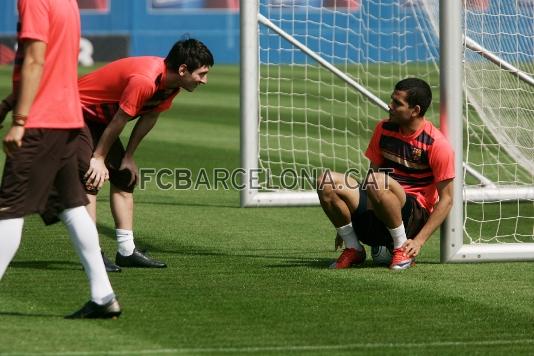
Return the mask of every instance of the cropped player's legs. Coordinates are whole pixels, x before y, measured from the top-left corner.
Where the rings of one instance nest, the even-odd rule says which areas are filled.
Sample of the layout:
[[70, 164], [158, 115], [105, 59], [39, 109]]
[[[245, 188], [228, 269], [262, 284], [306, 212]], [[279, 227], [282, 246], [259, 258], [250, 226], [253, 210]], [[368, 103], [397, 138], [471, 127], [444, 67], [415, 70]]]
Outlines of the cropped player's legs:
[[359, 200], [358, 183], [352, 178], [344, 174], [327, 171], [320, 176], [317, 181], [317, 192], [323, 210], [337, 230], [336, 243], [336, 249], [338, 246], [338, 237], [342, 239], [346, 248], [336, 262], [331, 265], [331, 268], [347, 268], [365, 261], [365, 250], [360, 243], [352, 225], [351, 218], [351, 213], [358, 208]]
[[58, 215], [67, 228], [72, 243], [83, 265], [89, 282], [91, 293], [91, 300], [80, 309], [65, 317], [74, 319], [83, 318], [117, 318], [121, 313], [121, 309], [116, 298], [107, 275], [105, 266], [102, 259], [96, 227], [85, 206], [81, 206], [65, 209]]
[[86, 195], [82, 184], [79, 180], [77, 157], [77, 143], [78, 131], [72, 131], [63, 148], [62, 166], [57, 172], [54, 183], [61, 205], [64, 209], [60, 214], [61, 219], [67, 227], [71, 240], [79, 256], [90, 283], [91, 295], [91, 300], [98, 305], [105, 305], [115, 298], [101, 256], [97, 229], [86, 208], [87, 202]]
[[396, 181], [382, 172], [376, 172], [368, 175], [366, 182], [366, 189], [371, 207], [375, 214], [386, 226], [393, 240], [393, 255], [390, 267], [392, 269], [405, 269], [410, 267], [414, 260], [405, 254], [402, 246], [407, 239], [401, 211], [406, 201], [406, 195], [401, 185]]
[[84, 206], [75, 208], [65, 209], [59, 216], [68, 229], [69, 235], [86, 273], [90, 284], [91, 294], [91, 300], [98, 304], [105, 304], [112, 300], [115, 296], [111, 287], [100, 252], [100, 247], [98, 241], [98, 233], [95, 225]]
[[80, 309], [65, 317], [71, 319], [94, 318], [117, 318], [121, 313], [121, 309], [110, 284], [101, 255], [96, 227], [87, 210], [84, 206], [72, 208], [66, 209], [59, 216], [68, 229], [70, 238], [81, 261], [89, 281], [91, 292], [91, 300]]
[[6, 219], [0, 220], [0, 280], [1, 280], [9, 264], [15, 255], [20, 244], [24, 219], [22, 218], [15, 218], [11, 219]]
[[68, 229], [71, 240], [82, 263], [90, 284], [91, 294], [91, 300], [80, 309], [66, 317], [75, 319], [84, 318], [113, 318], [118, 317], [121, 313], [121, 309], [110, 284], [100, 252], [100, 247], [98, 241], [98, 233], [95, 225], [84, 206], [75, 208], [65, 209], [59, 216]]

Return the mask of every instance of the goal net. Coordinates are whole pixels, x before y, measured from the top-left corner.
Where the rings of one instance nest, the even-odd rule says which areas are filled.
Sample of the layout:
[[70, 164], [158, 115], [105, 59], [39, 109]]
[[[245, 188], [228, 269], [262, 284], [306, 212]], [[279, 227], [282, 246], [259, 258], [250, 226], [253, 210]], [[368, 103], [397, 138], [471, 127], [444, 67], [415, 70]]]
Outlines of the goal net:
[[[314, 177], [323, 170], [349, 172], [359, 181], [365, 176], [369, 163], [363, 155], [374, 127], [379, 120], [387, 116], [387, 104], [395, 83], [405, 77], [417, 77], [425, 80], [432, 86], [434, 101], [426, 116], [439, 127], [440, 79], [439, 40], [439, 0], [260, 0], [256, 9], [254, 31], [256, 68], [241, 78], [256, 83], [255, 91], [242, 94], [242, 99], [256, 94], [254, 109], [243, 109], [243, 120], [257, 120], [245, 140], [256, 140], [256, 148], [246, 145], [242, 148], [249, 157], [245, 168], [253, 168], [257, 175], [248, 181], [256, 183], [242, 194], [243, 206], [316, 204], [318, 200], [313, 189]], [[491, 243], [534, 243], [534, 57], [534, 0], [465, 0], [464, 5], [464, 153], [464, 235], [466, 244]]]

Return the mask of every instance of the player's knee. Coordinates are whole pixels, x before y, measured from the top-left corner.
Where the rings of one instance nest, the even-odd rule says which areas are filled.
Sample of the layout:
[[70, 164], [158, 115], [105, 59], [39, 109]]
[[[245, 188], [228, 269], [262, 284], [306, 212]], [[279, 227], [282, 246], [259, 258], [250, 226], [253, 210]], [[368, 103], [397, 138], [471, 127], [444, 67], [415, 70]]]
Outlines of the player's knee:
[[323, 190], [323, 183], [326, 177], [326, 175], [325, 173], [321, 173], [317, 178], [315, 183], [316, 183], [315, 187], [317, 191]]
[[374, 188], [368, 188], [366, 189], [367, 197], [370, 199], [374, 206], [379, 206], [382, 204], [383, 200], [383, 196], [381, 191], [373, 187]]
[[327, 196], [333, 194], [335, 194], [334, 190], [336, 186], [335, 183], [334, 179], [329, 171], [328, 171], [319, 175], [319, 176], [316, 181], [316, 189], [317, 191], [320, 196]]
[[369, 190], [378, 191], [384, 191], [389, 190], [389, 183], [391, 179], [391, 178], [387, 177], [384, 173], [378, 172], [374, 172], [369, 174], [368, 174], [363, 185], [366, 190], [371, 191]]
[[389, 189], [387, 182], [387, 177], [382, 173], [378, 172], [372, 174], [368, 176], [363, 186], [367, 193], [368, 197], [372, 200], [373, 204], [379, 205], [384, 203], [384, 202], [387, 197], [387, 195], [392, 193]]

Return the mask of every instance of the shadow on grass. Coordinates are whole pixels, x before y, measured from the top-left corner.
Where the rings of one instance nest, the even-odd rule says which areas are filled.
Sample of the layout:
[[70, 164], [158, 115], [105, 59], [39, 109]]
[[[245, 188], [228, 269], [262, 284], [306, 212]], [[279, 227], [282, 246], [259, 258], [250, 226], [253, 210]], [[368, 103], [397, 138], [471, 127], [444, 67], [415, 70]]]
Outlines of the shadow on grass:
[[[298, 268], [305, 267], [315, 269], [330, 269], [330, 266], [335, 262], [336, 258], [318, 257], [313, 257], [323, 254], [325, 251], [292, 249], [294, 250], [282, 249], [254, 249], [257, 253], [229, 253], [221, 251], [203, 249], [196, 247], [184, 246], [184, 249], [163, 249], [159, 250], [155, 247], [152, 251], [181, 256], [232, 257], [238, 259], [242, 258], [249, 259], [265, 259], [278, 260], [279, 263], [268, 264], [261, 266], [264, 268]], [[387, 269], [388, 265], [383, 265], [375, 264], [371, 259], [367, 259], [362, 265], [355, 266], [350, 269]], [[425, 261], [417, 261], [415, 265], [425, 265], [440, 264], [440, 261]], [[305, 255], [313, 255], [310, 257], [305, 257]]]
[[[331, 259], [323, 258], [319, 259], [315, 258], [292, 258], [277, 264], [271, 264], [264, 266], [267, 268], [274, 268], [272, 269], [281, 268], [295, 268], [304, 267], [318, 269], [329, 269], [329, 267], [334, 261]], [[283, 259], [283, 256], [278, 258]]]
[[[264, 259], [287, 260], [287, 262], [283, 262], [279, 264], [267, 265], [266, 268], [289, 267], [298, 267], [327, 268], [334, 260], [326, 258], [304, 257], [296, 257], [295, 255], [300, 255], [314, 253], [314, 255], [317, 251], [292, 250], [294, 255], [286, 255], [291, 251], [285, 249], [281, 250], [271, 249], [263, 249], [253, 250], [261, 253], [229, 253], [221, 251], [198, 248], [198, 247], [185, 246], [182, 248], [163, 248], [150, 244], [145, 241], [135, 242], [140, 251], [147, 252], [149, 256], [155, 253], [161, 253], [169, 255], [182, 256], [226, 257], [236, 258], [259, 259]], [[114, 240], [114, 230], [108, 226], [104, 225], [97, 225], [101, 236], [107, 236]], [[276, 254], [277, 250], [284, 254]]]
[[98, 232], [100, 237], [105, 236], [111, 239], [115, 240], [115, 229], [107, 225], [104, 225], [97, 222], [96, 224], [97, 226], [97, 230]]
[[0, 311], [0, 317], [3, 316], [24, 317], [47, 317], [60, 318], [64, 318], [64, 315], [56, 314], [33, 313], [15, 312], [14, 312]]
[[[315, 251], [294, 249], [293, 255], [287, 255], [291, 252], [286, 249], [279, 250], [273, 249], [254, 249], [259, 252], [255, 254], [247, 253], [228, 253], [216, 250], [202, 249], [197, 246], [184, 246], [183, 249], [175, 249], [163, 248], [141, 241], [138, 246], [143, 252], [147, 251], [149, 256], [151, 252], [153, 253], [161, 253], [170, 255], [185, 256], [201, 256], [226, 257], [256, 259], [269, 259], [280, 260], [280, 263], [264, 265], [265, 268], [295, 268], [306, 267], [316, 269], [329, 269], [331, 264], [335, 261], [335, 258], [299, 257], [294, 255], [305, 255], [314, 254], [319, 255], [323, 251]], [[380, 269], [387, 268], [387, 266], [379, 265], [370, 260], [366, 260], [362, 265], [351, 268]], [[98, 228], [102, 235], [114, 236], [114, 229], [104, 225], [99, 225]], [[419, 261], [415, 264], [427, 265], [440, 264], [440, 261], [428, 261]], [[282, 254], [277, 254], [278, 250]]]
[[[335, 261], [335, 259], [320, 258], [322, 259], [312, 259], [308, 260], [302, 259], [297, 259], [289, 260], [285, 262], [279, 264], [267, 265], [266, 268], [286, 268], [305, 267], [319, 269], [331, 269], [330, 267]], [[383, 269], [388, 267], [383, 265], [378, 265], [369, 260], [363, 263], [362, 265], [351, 267], [351, 269], [377, 269], [375, 268]]]
[[[281, 263], [264, 265], [267, 268], [294, 268], [305, 267], [317, 269], [328, 269], [335, 259], [331, 258], [301, 257], [296, 257], [295, 255], [316, 254], [320, 254], [322, 251], [315, 251], [294, 249], [294, 255], [286, 255], [289, 251], [286, 249], [281, 250], [271, 249], [256, 249], [253, 251], [264, 252], [255, 254], [245, 253], [228, 253], [216, 250], [202, 249], [197, 246], [184, 246], [183, 249], [176, 249], [162, 248], [158, 246], [148, 243], [143, 239], [138, 245], [139, 249], [144, 252], [161, 253], [172, 255], [187, 256], [203, 256], [226, 257], [242, 258], [269, 259], [281, 260]], [[107, 225], [98, 225], [98, 230], [102, 236], [106, 236], [114, 240], [115, 230]], [[368, 260], [359, 266], [351, 267], [356, 269], [363, 268], [386, 268], [388, 266], [378, 265], [370, 260]], [[416, 264], [428, 265], [433, 264], [440, 264], [440, 261], [418, 261]], [[285, 254], [275, 254], [279, 251]]]
[[14, 261], [10, 263], [10, 268], [25, 268], [32, 269], [55, 270], [78, 270], [82, 269], [81, 264], [77, 262], [63, 261], [50, 260], [46, 261]]
[[169, 201], [165, 202], [157, 201], [144, 201], [140, 200], [135, 202], [136, 205], [166, 205], [171, 206], [194, 207], [199, 207], [222, 208], [229, 208], [242, 209], [238, 204], [228, 204], [206, 203], [195, 203], [187, 202]]

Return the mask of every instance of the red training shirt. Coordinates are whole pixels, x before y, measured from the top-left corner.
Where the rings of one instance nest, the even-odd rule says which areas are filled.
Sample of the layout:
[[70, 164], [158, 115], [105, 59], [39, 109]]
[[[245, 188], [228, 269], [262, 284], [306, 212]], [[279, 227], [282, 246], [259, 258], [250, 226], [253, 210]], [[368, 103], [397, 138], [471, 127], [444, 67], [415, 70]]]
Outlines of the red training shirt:
[[18, 28], [18, 48], [13, 76], [13, 92], [17, 96], [20, 85], [21, 69], [24, 57], [22, 44], [24, 40], [38, 40], [47, 44], [44, 66], [39, 88], [29, 113], [25, 128], [34, 128], [70, 129], [83, 127], [83, 123], [77, 81], [77, 71], [80, 35], [80, 17], [76, 0], [18, 0], [19, 23]]
[[451, 146], [442, 133], [429, 121], [424, 119], [422, 126], [413, 134], [406, 136], [401, 134], [399, 126], [385, 118], [377, 125], [365, 154], [373, 164], [383, 168], [393, 168], [393, 173], [389, 176], [396, 180], [404, 189], [406, 193], [415, 196], [418, 203], [428, 211], [432, 212], [434, 206], [439, 198], [436, 187], [438, 182], [454, 178], [454, 154]]
[[171, 107], [173, 98], [178, 94], [179, 89], [163, 89], [166, 76], [166, 67], [163, 58], [146, 56], [144, 57], [129, 57], [112, 62], [80, 78], [79, 83], [80, 97], [84, 113], [84, 119], [108, 125], [119, 108], [133, 118], [152, 111], [163, 112]]

